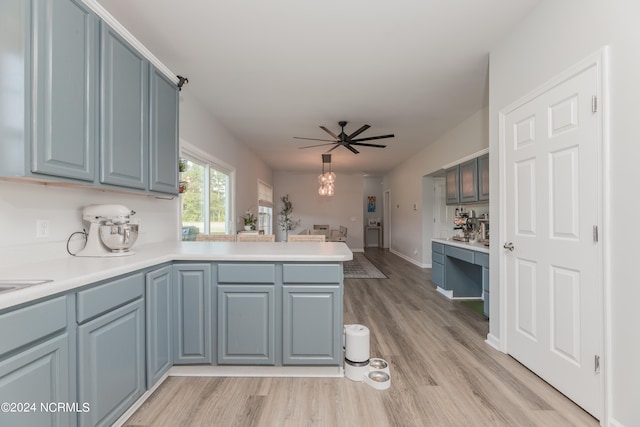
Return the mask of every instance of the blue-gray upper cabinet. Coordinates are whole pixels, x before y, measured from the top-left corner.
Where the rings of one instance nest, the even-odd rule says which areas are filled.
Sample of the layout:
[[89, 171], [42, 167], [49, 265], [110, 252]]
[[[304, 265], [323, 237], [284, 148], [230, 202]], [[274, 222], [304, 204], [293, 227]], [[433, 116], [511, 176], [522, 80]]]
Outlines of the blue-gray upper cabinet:
[[475, 158], [459, 165], [460, 195], [460, 202], [465, 203], [478, 202], [478, 178], [477, 159]]
[[146, 373], [147, 389], [152, 388], [173, 365], [173, 332], [172, 313], [173, 309], [172, 266], [167, 266], [150, 272], [146, 274], [146, 353], [147, 360]]
[[178, 194], [178, 96], [178, 88], [173, 82], [168, 80], [159, 70], [152, 66], [150, 72], [150, 173], [149, 190], [172, 194]]
[[28, 412], [8, 412], [3, 410], [0, 414], [0, 426], [14, 426], [73, 425], [69, 412], [53, 410], [49, 412], [41, 410], [40, 403], [75, 402], [75, 398], [70, 389], [76, 378], [70, 372], [70, 333], [67, 327], [67, 297], [63, 296], [2, 314], [0, 318], [0, 391], [0, 402], [14, 402], [20, 405], [30, 401], [37, 405]]
[[98, 17], [80, 0], [3, 0], [0, 4], [0, 57], [4, 58], [0, 94], [4, 107], [0, 107], [0, 139], [3, 147], [0, 153], [0, 176], [33, 176], [43, 178], [54, 177], [91, 182], [96, 178], [95, 142], [98, 135]]
[[458, 204], [460, 201], [459, 171], [459, 166], [454, 166], [453, 168], [447, 169], [445, 173], [446, 187], [446, 204]]
[[106, 24], [101, 21], [101, 99], [100, 162], [100, 182], [130, 188], [146, 190], [148, 177], [149, 115], [149, 62], [125, 40]]
[[489, 153], [478, 158], [478, 201], [489, 201]]
[[174, 264], [173, 271], [174, 347], [174, 364], [212, 364], [212, 305], [211, 278], [212, 264]]

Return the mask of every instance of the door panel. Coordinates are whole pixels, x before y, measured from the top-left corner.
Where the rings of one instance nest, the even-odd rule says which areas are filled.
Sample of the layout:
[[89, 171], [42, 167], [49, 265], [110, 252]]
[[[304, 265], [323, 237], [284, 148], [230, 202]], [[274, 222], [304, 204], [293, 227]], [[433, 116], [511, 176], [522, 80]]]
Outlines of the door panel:
[[506, 224], [506, 242], [512, 242], [515, 249], [506, 253], [507, 350], [510, 354], [596, 417], [602, 414], [602, 384], [598, 373], [594, 372], [594, 357], [603, 353], [603, 319], [601, 265], [602, 257], [598, 244], [592, 240], [592, 227], [599, 222], [599, 171], [598, 115], [591, 110], [591, 99], [597, 92], [597, 69], [592, 66], [533, 98], [505, 115], [503, 124], [505, 156]]

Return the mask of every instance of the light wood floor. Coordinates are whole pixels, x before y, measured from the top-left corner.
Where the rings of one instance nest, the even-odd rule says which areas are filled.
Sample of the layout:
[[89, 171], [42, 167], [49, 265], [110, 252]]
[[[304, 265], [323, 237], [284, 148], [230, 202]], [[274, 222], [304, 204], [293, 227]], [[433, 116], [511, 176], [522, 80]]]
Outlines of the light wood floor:
[[169, 377], [161, 386], [127, 422], [128, 426], [449, 426], [598, 426], [596, 420], [510, 357], [491, 348], [484, 341], [488, 332], [488, 321], [458, 302], [450, 301], [435, 291], [435, 287], [430, 281], [430, 270], [419, 268], [384, 250], [367, 249], [366, 255], [387, 275], [388, 279], [345, 279], [344, 322], [365, 324], [371, 330], [371, 357], [380, 357], [390, 362], [392, 384], [390, 390], [380, 391], [347, 379], [289, 378], [221, 378]]

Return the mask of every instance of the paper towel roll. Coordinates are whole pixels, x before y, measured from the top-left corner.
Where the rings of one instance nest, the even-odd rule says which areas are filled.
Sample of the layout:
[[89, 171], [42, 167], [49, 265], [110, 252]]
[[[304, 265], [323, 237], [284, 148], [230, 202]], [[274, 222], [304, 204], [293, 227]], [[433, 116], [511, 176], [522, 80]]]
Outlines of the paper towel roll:
[[346, 338], [345, 341], [345, 358], [353, 362], [364, 362], [369, 360], [369, 342], [370, 336], [369, 329], [365, 326], [356, 324], [346, 326], [345, 331]]

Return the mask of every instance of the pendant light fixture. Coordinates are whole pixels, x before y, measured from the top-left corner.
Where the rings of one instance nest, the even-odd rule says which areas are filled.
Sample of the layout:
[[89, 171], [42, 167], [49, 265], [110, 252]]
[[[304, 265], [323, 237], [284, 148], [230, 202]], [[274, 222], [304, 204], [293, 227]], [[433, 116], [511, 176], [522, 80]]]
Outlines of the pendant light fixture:
[[[331, 172], [331, 154], [322, 154], [322, 174], [318, 176], [319, 189], [318, 190], [319, 195], [324, 196], [334, 196], [334, 185], [336, 177], [335, 173]], [[329, 171], [325, 173], [325, 163], [329, 163]]]

